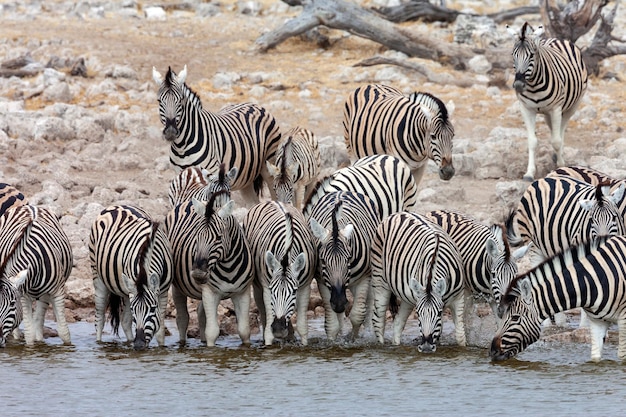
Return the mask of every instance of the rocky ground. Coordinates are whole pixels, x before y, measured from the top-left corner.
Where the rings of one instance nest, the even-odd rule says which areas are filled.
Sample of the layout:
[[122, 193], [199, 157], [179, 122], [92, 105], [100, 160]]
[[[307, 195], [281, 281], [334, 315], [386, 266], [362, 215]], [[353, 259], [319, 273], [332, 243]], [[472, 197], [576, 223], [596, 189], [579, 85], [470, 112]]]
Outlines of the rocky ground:
[[[167, 188], [175, 174], [168, 161], [168, 145], [161, 138], [152, 66], [164, 73], [170, 65], [176, 72], [188, 65], [187, 83], [200, 94], [205, 108], [215, 111], [227, 104], [251, 101], [263, 105], [273, 113], [283, 130], [299, 125], [313, 130], [319, 141], [326, 173], [346, 160], [341, 121], [344, 100], [351, 91], [362, 84], [376, 82], [389, 84], [408, 92], [427, 91], [441, 98], [450, 108], [456, 132], [453, 160], [458, 173], [449, 183], [439, 180], [433, 165], [420, 185], [420, 212], [440, 208], [456, 209], [487, 223], [501, 221], [529, 184], [521, 181], [527, 159], [525, 131], [514, 94], [508, 84], [479, 65], [462, 74], [476, 79], [469, 89], [429, 83], [419, 74], [394, 66], [354, 67], [362, 60], [377, 54], [405, 58], [374, 43], [340, 31], [321, 29], [331, 42], [323, 49], [303, 38], [293, 38], [264, 54], [255, 51], [255, 39], [301, 12], [279, 1], [163, 2], [153, 6], [131, 0], [108, 2], [90, 0], [78, 2], [33, 0], [26, 2], [4, 2], [0, 7], [2, 30], [0, 53], [4, 61], [27, 56], [33, 76], [0, 78], [0, 180], [18, 187], [32, 203], [52, 208], [60, 218], [74, 248], [75, 266], [67, 286], [69, 319], [78, 320], [93, 318], [93, 290], [88, 263], [87, 242], [92, 221], [106, 205], [128, 203], [140, 205], [160, 219], [168, 212]], [[586, 164], [615, 176], [626, 177], [626, 135], [623, 131], [625, 57], [606, 59], [598, 77], [592, 77], [581, 107], [567, 128], [565, 157], [568, 164]], [[538, 174], [542, 176], [554, 168], [546, 124], [539, 122]], [[462, 28], [457, 25], [415, 23], [403, 24], [407, 31], [429, 31], [450, 42]], [[527, 2], [447, 1], [449, 8], [471, 8], [480, 13]], [[513, 45], [503, 26], [489, 37]], [[72, 76], [72, 67], [82, 58], [86, 71]], [[452, 72], [434, 62], [421, 62], [433, 70]], [[624, 14], [619, 15], [617, 28], [624, 28]], [[538, 22], [539, 16], [525, 16], [532, 22]], [[480, 33], [465, 42], [481, 38]], [[521, 26], [521, 18], [511, 24]]]

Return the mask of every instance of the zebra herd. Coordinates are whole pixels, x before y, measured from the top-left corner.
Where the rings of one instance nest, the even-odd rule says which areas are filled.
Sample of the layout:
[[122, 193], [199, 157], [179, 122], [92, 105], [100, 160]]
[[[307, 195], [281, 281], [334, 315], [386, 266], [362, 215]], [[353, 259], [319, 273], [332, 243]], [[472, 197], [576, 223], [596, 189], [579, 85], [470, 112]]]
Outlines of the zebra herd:
[[[96, 340], [101, 341], [107, 309], [115, 333], [120, 325], [136, 350], [146, 348], [154, 337], [163, 346], [165, 310], [171, 288], [181, 345], [186, 342], [189, 320], [188, 299], [199, 300], [197, 309], [201, 341], [213, 347], [219, 336], [218, 305], [222, 299], [232, 299], [242, 344], [250, 344], [250, 310], [252, 298], [260, 311], [263, 343], [297, 339], [305, 346], [308, 342], [307, 308], [314, 279], [325, 307], [325, 334], [332, 342], [343, 336], [342, 319], [348, 309], [352, 328], [348, 337], [356, 340], [363, 326], [371, 326], [377, 341], [382, 343], [389, 309], [393, 318], [393, 344], [399, 344], [408, 317], [415, 311], [419, 328], [418, 351], [435, 352], [441, 334], [443, 309], [450, 308], [458, 345], [467, 345], [464, 318], [466, 293], [491, 304], [498, 326], [489, 351], [494, 361], [513, 357], [539, 338], [542, 321], [568, 309], [582, 307], [591, 323], [593, 360], [600, 360], [603, 340], [610, 322], [617, 322], [620, 330], [619, 358], [626, 358], [626, 254], [624, 182], [585, 167], [563, 167], [531, 183], [513, 213], [500, 224], [484, 225], [466, 214], [446, 210], [418, 213], [417, 188], [429, 159], [438, 166], [440, 179], [450, 180], [455, 173], [452, 156], [453, 128], [448, 110], [440, 98], [422, 92], [405, 95], [390, 86], [366, 85], [349, 94], [344, 107], [344, 141], [353, 163], [319, 179], [321, 164], [316, 136], [301, 126], [282, 133], [274, 117], [260, 105], [248, 104], [233, 105], [214, 113], [204, 109], [198, 95], [186, 84], [187, 67], [177, 74], [169, 68], [164, 77], [153, 68], [164, 138], [170, 145], [170, 162], [179, 172], [169, 185], [170, 210], [162, 223], [137, 206], [115, 205], [103, 210], [92, 225], [88, 244], [95, 292]], [[65, 283], [74, 264], [69, 243], [56, 217], [42, 207], [31, 206], [16, 188], [0, 183], [0, 346], [23, 321], [26, 344], [42, 340], [45, 308], [52, 303], [63, 343], [71, 343], [63, 312]], [[516, 71], [515, 86], [529, 134], [529, 165], [525, 178], [534, 179], [534, 113], [547, 114], [559, 165], [563, 165], [561, 152], [564, 127], [584, 92], [587, 76], [575, 45], [542, 38], [525, 23], [513, 51]], [[234, 215], [235, 204], [230, 191], [239, 191], [248, 208], [241, 222]], [[520, 275], [516, 262], [530, 250], [533, 269]], [[264, 184], [270, 190], [271, 200], [260, 199]], [[570, 90], [555, 87], [564, 82]]]

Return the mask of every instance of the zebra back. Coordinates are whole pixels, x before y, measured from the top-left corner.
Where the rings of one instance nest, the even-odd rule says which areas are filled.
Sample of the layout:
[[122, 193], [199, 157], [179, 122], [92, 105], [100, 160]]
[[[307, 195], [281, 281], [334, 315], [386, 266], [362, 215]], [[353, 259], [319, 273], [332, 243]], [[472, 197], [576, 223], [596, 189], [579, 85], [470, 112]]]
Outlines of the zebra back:
[[414, 209], [417, 203], [417, 186], [408, 166], [398, 158], [388, 155], [375, 155], [360, 159], [350, 166], [340, 169], [318, 182], [311, 192], [303, 209], [304, 216], [309, 219], [313, 207], [321, 197], [328, 193], [339, 191], [349, 191], [365, 195], [371, 198], [376, 204], [378, 212], [382, 219], [393, 213], [401, 211], [410, 211]]
[[412, 170], [423, 170], [415, 177], [418, 183], [428, 159], [433, 160], [440, 169], [439, 174], [442, 179], [448, 180], [455, 174], [452, 159], [452, 142], [454, 135], [454, 129], [449, 119], [449, 113], [443, 102], [432, 94], [420, 92], [406, 96], [400, 91], [392, 87], [374, 84], [357, 88], [347, 99], [344, 106], [344, 136], [349, 155], [354, 159], [377, 154], [389, 154], [399, 158], [409, 165]]
[[[579, 307], [583, 308], [591, 320], [592, 347], [591, 360], [600, 360], [603, 340], [609, 325], [620, 320], [626, 314], [626, 279], [623, 273], [626, 268], [626, 236], [612, 236], [586, 242], [557, 254], [526, 273], [519, 276], [511, 283], [504, 294], [498, 310], [501, 320], [491, 346], [491, 357], [495, 360], [503, 360], [514, 356], [539, 339], [543, 320], [560, 312]], [[619, 358], [623, 360], [626, 356], [626, 346], [620, 344], [618, 351]]]
[[159, 86], [158, 96], [160, 120], [164, 126], [163, 136], [170, 144], [170, 160], [173, 165], [181, 169], [192, 166], [204, 167], [210, 172], [217, 171], [221, 163], [237, 168], [238, 175], [231, 185], [233, 190], [241, 190], [253, 186], [259, 194], [263, 179], [261, 175], [266, 169], [265, 162], [274, 158], [281, 137], [278, 125], [274, 117], [264, 108], [252, 103], [246, 103], [227, 106], [214, 113], [204, 109], [199, 97], [185, 82], [187, 72], [185, 67], [178, 76], [169, 68], [164, 78], [153, 68], [153, 78]]
[[[231, 168], [227, 173], [225, 170], [225, 164], [221, 163], [217, 172], [212, 174], [204, 168], [194, 167], [189, 167], [182, 170], [170, 183], [168, 194], [169, 201], [172, 208], [177, 205], [195, 198], [201, 201], [208, 201], [212, 194], [223, 190], [229, 192], [223, 196], [230, 197], [231, 183], [235, 178], [237, 174], [237, 168]], [[220, 204], [225, 204], [226, 200], [220, 202]]]
[[320, 172], [321, 162], [317, 139], [312, 131], [299, 127], [295, 127], [283, 135], [283, 140], [277, 150], [275, 165], [267, 160], [267, 167], [270, 174], [273, 178], [273, 186], [278, 201], [291, 204], [298, 208], [302, 207], [305, 194], [305, 188], [311, 183], [316, 180]]
[[18, 190], [14, 187], [6, 183], [0, 183], [0, 217], [6, 211], [13, 206], [18, 206], [28, 204], [28, 202], [24, 195]]

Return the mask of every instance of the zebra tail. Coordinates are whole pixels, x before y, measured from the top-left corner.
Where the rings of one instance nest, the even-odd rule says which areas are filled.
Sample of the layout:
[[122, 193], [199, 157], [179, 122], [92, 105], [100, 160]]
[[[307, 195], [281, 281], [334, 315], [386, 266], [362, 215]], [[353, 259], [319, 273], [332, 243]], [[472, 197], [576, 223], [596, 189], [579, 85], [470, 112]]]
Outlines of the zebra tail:
[[515, 229], [516, 221], [515, 215], [516, 217], [517, 210], [513, 209], [509, 214], [505, 222], [506, 236], [508, 241], [511, 246], [516, 247], [523, 245], [523, 241], [520, 236], [518, 236]]
[[108, 306], [110, 314], [110, 321], [113, 331], [115, 335], [119, 335], [120, 318], [123, 306], [121, 297], [115, 294], [110, 294], [109, 299]]
[[263, 189], [263, 185], [264, 181], [262, 176], [260, 175], [259, 175], [254, 179], [253, 184], [254, 190], [257, 196], [260, 197]]
[[389, 311], [391, 312], [392, 318], [395, 318], [399, 310], [399, 303], [398, 299], [394, 293], [391, 293], [389, 304]]

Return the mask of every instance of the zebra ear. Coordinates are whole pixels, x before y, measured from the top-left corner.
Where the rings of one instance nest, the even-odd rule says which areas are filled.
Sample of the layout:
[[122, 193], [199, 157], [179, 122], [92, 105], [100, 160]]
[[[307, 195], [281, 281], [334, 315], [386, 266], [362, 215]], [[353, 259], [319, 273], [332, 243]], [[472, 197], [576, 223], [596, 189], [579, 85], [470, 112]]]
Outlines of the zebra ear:
[[579, 202], [580, 205], [583, 210], [587, 211], [591, 211], [596, 203], [596, 201], [595, 200], [585, 199], [580, 199]]
[[276, 269], [279, 265], [278, 261], [271, 251], [268, 250], [265, 255], [265, 260], [266, 266], [271, 275], [273, 274]]
[[304, 269], [306, 265], [306, 259], [305, 255], [302, 251], [296, 258], [292, 264], [291, 266], [293, 275], [295, 276], [299, 276], [299, 275]]
[[218, 215], [223, 219], [231, 215], [234, 209], [235, 204], [233, 200], [230, 200], [219, 210]]
[[154, 273], [151, 273], [148, 279], [148, 289], [153, 292], [157, 292], [159, 289], [160, 284], [160, 280], [158, 274]]
[[238, 173], [238, 169], [237, 167], [233, 167], [228, 171], [227, 175], [230, 180], [230, 181], [234, 181], [236, 178]]
[[494, 239], [490, 237], [490, 238], [487, 239], [486, 244], [486, 249], [489, 256], [495, 259], [496, 258], [500, 255], [501, 251], [498, 244]]
[[295, 177], [298, 171], [299, 166], [297, 164], [293, 163], [294, 164], [290, 164], [287, 169], [288, 171], [289, 177], [293, 178], [294, 177]]
[[157, 85], [161, 85], [163, 81], [163, 78], [161, 74], [157, 71], [155, 67], [153, 67], [153, 79]]
[[341, 232], [345, 239], [349, 240], [351, 237], [354, 230], [354, 228], [353, 224], [347, 224], [342, 230]]
[[197, 199], [192, 197], [192, 203], [194, 210], [199, 216], [204, 217], [206, 212], [206, 203], [198, 200]]
[[617, 205], [622, 201], [626, 187], [623, 183], [612, 193], [611, 193], [609, 197], [612, 202]]
[[523, 278], [519, 283], [519, 291], [523, 301], [527, 304], [532, 302], [532, 286], [529, 278]]
[[21, 271], [16, 275], [8, 279], [12, 282], [11, 283], [15, 286], [15, 288], [19, 289], [25, 284], [26, 280], [28, 277], [28, 270], [26, 269]]
[[516, 261], [519, 260], [525, 256], [528, 251], [530, 247], [530, 244], [526, 245], [525, 245], [515, 250], [512, 254], [513, 257]]
[[514, 29], [514, 28], [507, 24], [506, 27], [507, 32], [513, 37], [516, 38], [518, 37], [518, 31]]
[[420, 296], [426, 291], [425, 287], [417, 280], [413, 277], [412, 277], [409, 282], [409, 287]]
[[442, 298], [447, 289], [447, 283], [446, 279], [441, 278], [437, 282], [433, 287], [433, 293], [434, 293]]
[[534, 34], [535, 30], [533, 29], [531, 25], [526, 22], [523, 26], [521, 31], [521, 35], [520, 36], [522, 39], [526, 37], [530, 37]]
[[137, 290], [135, 281], [129, 278], [126, 274], [122, 274], [122, 278], [124, 283], [130, 295], [136, 296], [137, 294]]
[[540, 25], [533, 31], [533, 35], [538, 38], [544, 34], [544, 27], [541, 25]]
[[187, 74], [187, 66], [185, 65], [182, 71], [178, 74], [177, 78], [177, 82], [180, 84], [182, 84], [185, 82]]
[[326, 241], [329, 235], [330, 235], [329, 231], [320, 224], [316, 219], [310, 217], [309, 222], [310, 226], [313, 234], [318, 240], [322, 242]]
[[276, 177], [280, 174], [280, 172], [277, 166], [271, 163], [270, 161], [266, 161], [266, 163], [267, 169], [270, 175], [275, 178]]

